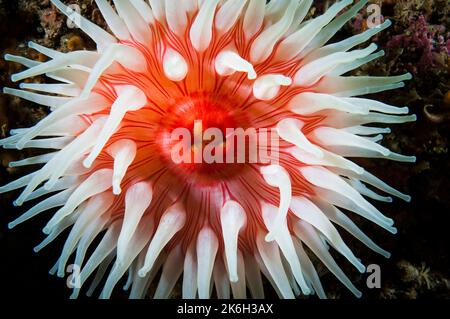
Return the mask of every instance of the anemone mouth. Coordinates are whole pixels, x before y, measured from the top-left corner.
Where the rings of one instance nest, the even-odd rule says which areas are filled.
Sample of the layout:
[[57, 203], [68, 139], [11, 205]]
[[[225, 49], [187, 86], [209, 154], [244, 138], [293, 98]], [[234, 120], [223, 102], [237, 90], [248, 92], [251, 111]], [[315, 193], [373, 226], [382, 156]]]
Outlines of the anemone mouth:
[[226, 128], [232, 128], [241, 127], [245, 128], [249, 127], [249, 122], [245, 113], [240, 112], [236, 107], [236, 101], [226, 96], [207, 92], [198, 92], [170, 101], [165, 115], [158, 124], [161, 130], [171, 132], [178, 128], [188, 129], [194, 135], [194, 126], [195, 122], [201, 121], [203, 129], [213, 128], [217, 128], [221, 130], [223, 134], [226, 134]]
[[[236, 140], [234, 133], [238, 129], [246, 130], [251, 127], [248, 115], [239, 109], [239, 99], [223, 95], [206, 92], [198, 92], [169, 101], [166, 112], [157, 125], [155, 140], [163, 165], [169, 168], [173, 173], [187, 182], [202, 186], [212, 186], [241, 174], [245, 169], [249, 169], [248, 165], [250, 156], [249, 139], [245, 140], [243, 149], [234, 148]], [[182, 149], [177, 149], [176, 144], [184, 143]], [[239, 159], [239, 152], [244, 152], [243, 160]], [[205, 157], [205, 150], [212, 158]]]

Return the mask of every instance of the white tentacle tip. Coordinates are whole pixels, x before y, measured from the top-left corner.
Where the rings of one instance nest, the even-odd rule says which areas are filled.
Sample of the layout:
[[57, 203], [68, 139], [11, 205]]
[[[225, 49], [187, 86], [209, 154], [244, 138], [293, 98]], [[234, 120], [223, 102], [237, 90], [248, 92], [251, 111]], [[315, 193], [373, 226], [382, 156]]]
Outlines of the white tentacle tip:
[[254, 68], [253, 70], [249, 70], [248, 73], [247, 79], [248, 78], [250, 80], [255, 80], [257, 78], [257, 74], [255, 70], [254, 72]]
[[276, 127], [278, 135], [283, 139], [295, 145], [302, 150], [313, 155], [318, 158], [324, 158], [324, 153], [321, 149], [310, 142], [309, 141], [302, 131], [304, 124], [303, 122], [292, 118], [287, 118], [279, 122]]
[[387, 230], [392, 234], [396, 235], [398, 232], [397, 228], [395, 227], [389, 227]]
[[120, 185], [117, 185], [119, 184], [113, 182], [113, 194], [116, 195], [120, 195], [122, 193], [122, 189], [121, 189]]
[[240, 280], [239, 279], [238, 275], [233, 273], [234, 274], [230, 273], [229, 278], [230, 282], [232, 283], [236, 283]]
[[16, 145], [16, 149], [19, 150], [23, 150], [26, 144], [26, 142], [22, 141], [18, 141]]
[[381, 254], [387, 259], [391, 258], [391, 253], [387, 251], [383, 251]]
[[359, 259], [358, 258], [358, 262], [356, 266], [357, 270], [362, 274], [366, 272], [367, 269], [365, 265], [364, 267], [364, 263], [363, 265]]
[[138, 272], [138, 276], [142, 278], [144, 278], [147, 274], [149, 271], [148, 269], [144, 268], [140, 269]]
[[222, 51], [217, 57], [215, 63], [215, 68], [218, 73], [223, 76], [228, 76], [233, 74], [236, 72], [243, 72], [247, 73], [247, 77], [249, 80], [253, 80], [257, 78], [257, 74], [252, 64], [241, 57], [236, 53], [232, 51]]
[[271, 242], [275, 240], [276, 234], [275, 235], [273, 231], [270, 231], [270, 232], [266, 234], [265, 239], [266, 242]]
[[9, 230], [10, 230], [16, 227], [17, 225], [17, 223], [11, 222], [10, 221], [7, 226]]
[[51, 227], [47, 225], [47, 226], [44, 227], [42, 231], [43, 231], [44, 234], [49, 235], [51, 231]]
[[92, 159], [88, 157], [89, 158], [87, 158], [83, 161], [83, 165], [84, 167], [89, 169], [89, 167], [90, 169], [92, 165], [94, 160], [92, 160]]
[[116, 195], [120, 195], [122, 192], [121, 183], [122, 179], [123, 178], [114, 176], [113, 178], [112, 185], [113, 194]]
[[18, 199], [13, 202], [13, 206], [18, 207], [22, 206], [24, 202], [24, 200], [20, 199]]
[[187, 75], [188, 71], [188, 65], [185, 59], [177, 52], [172, 49], [168, 48], [164, 56], [163, 61], [163, 67], [165, 75], [171, 80], [176, 82], [184, 80]]
[[266, 101], [271, 100], [277, 96], [282, 86], [289, 86], [293, 83], [292, 79], [283, 75], [277, 74], [267, 74], [269, 75], [264, 75], [260, 77], [254, 82], [253, 89], [253, 93], [256, 98], [260, 100]]
[[264, 166], [260, 168], [261, 173], [264, 175], [274, 175], [280, 173], [282, 170], [280, 166], [278, 165], [267, 165], [269, 166]]
[[78, 290], [74, 291], [73, 292], [69, 297], [69, 299], [73, 300], [78, 298], [79, 294]]

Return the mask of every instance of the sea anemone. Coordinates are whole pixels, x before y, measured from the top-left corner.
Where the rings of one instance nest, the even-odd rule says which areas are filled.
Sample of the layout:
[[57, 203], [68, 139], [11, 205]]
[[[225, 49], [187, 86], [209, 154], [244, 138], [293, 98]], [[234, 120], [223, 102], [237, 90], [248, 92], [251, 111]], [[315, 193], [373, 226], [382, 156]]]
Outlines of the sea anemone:
[[[0, 188], [1, 193], [24, 188], [14, 205], [48, 196], [8, 225], [10, 229], [47, 210], [58, 208], [43, 230], [48, 237], [34, 249], [38, 252], [65, 230], [72, 227], [59, 258], [51, 272], [64, 277], [70, 263], [81, 267], [80, 284], [75, 286], [72, 297], [77, 297], [81, 288], [96, 269], [97, 274], [88, 292], [92, 293], [106, 273], [101, 298], [109, 298], [120, 279], [128, 274], [127, 288], [131, 299], [145, 297], [156, 276], [161, 274], [153, 297], [168, 298], [182, 275], [182, 298], [210, 298], [214, 286], [218, 298], [246, 298], [248, 290], [253, 298], [264, 298], [262, 273], [282, 299], [315, 293], [321, 298], [326, 297], [317, 272], [310, 258], [313, 253], [356, 297], [362, 295], [332, 258], [328, 247], [334, 248], [362, 273], [365, 267], [343, 240], [334, 225], [338, 225], [374, 251], [388, 258], [388, 253], [367, 237], [343, 211], [358, 214], [395, 235], [394, 221], [385, 216], [365, 198], [391, 203], [391, 197], [378, 194], [374, 188], [407, 201], [411, 198], [396, 190], [348, 159], [352, 157], [379, 158], [412, 163], [416, 158], [394, 153], [378, 143], [390, 129], [366, 125], [370, 123], [403, 123], [416, 120], [406, 107], [398, 107], [357, 96], [403, 87], [410, 74], [389, 77], [347, 76], [343, 75], [383, 55], [373, 43], [362, 49], [353, 49], [390, 25], [390, 21], [344, 40], [327, 45], [333, 37], [369, 1], [360, 1], [350, 8], [351, 0], [336, 1], [324, 14], [305, 21], [313, 0], [216, 0], [129, 0], [114, 0], [114, 8], [105, 0], [95, 0], [110, 29], [110, 34], [58, 0], [50, 1], [94, 41], [98, 51], [58, 52], [35, 43], [28, 45], [49, 58], [47, 62], [34, 61], [20, 56], [6, 55], [4, 59], [22, 64], [29, 69], [11, 76], [14, 82], [44, 74], [53, 81], [48, 84], [21, 83], [20, 89], [5, 88], [3, 92], [49, 107], [50, 114], [31, 128], [11, 130], [11, 136], [0, 141], [2, 147], [22, 150], [26, 148], [51, 149], [55, 151], [10, 163], [12, 167], [42, 164], [41, 168]], [[276, 132], [275, 143], [266, 144], [267, 158], [251, 162], [247, 153], [243, 162], [174, 162], [171, 132], [180, 128], [193, 133], [214, 127], [222, 134], [228, 127]], [[205, 145], [202, 141], [189, 143], [189, 155]], [[229, 154], [228, 143], [220, 146]], [[231, 159], [241, 156], [233, 151]]]

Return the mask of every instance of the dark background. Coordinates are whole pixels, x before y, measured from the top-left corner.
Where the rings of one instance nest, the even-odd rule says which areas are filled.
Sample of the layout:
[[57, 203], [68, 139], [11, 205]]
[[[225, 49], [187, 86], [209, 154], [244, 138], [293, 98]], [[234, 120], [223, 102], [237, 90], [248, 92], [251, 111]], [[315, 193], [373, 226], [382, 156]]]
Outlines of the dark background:
[[[360, 276], [345, 260], [336, 256], [338, 262], [367, 299], [433, 299], [450, 297], [449, 227], [450, 223], [450, 163], [448, 155], [450, 126], [450, 84], [449, 78], [450, 20], [448, 0], [422, 1], [415, 0], [401, 1], [374, 1], [382, 6], [382, 14], [394, 21], [394, 26], [374, 39], [387, 52], [386, 56], [362, 68], [357, 74], [395, 75], [410, 71], [415, 77], [404, 89], [375, 95], [377, 99], [395, 105], [408, 105], [418, 117], [418, 122], [394, 127], [383, 143], [396, 152], [418, 156], [416, 164], [404, 164], [378, 160], [360, 161], [367, 169], [393, 186], [413, 196], [411, 204], [396, 200], [391, 204], [375, 204], [387, 215], [393, 217], [399, 230], [398, 235], [392, 235], [357, 217], [353, 218], [377, 243], [393, 254], [388, 260], [375, 254], [349, 236], [343, 237], [365, 265], [373, 263], [380, 264], [382, 273], [382, 288], [369, 290], [365, 285], [366, 275]], [[0, 195], [0, 267], [2, 295], [15, 299], [25, 298], [64, 299], [70, 295], [64, 280], [48, 275], [48, 271], [57, 260], [64, 242], [64, 235], [37, 255], [32, 250], [44, 237], [41, 230], [51, 213], [46, 213], [11, 230], [7, 230], [7, 223], [31, 206], [16, 208], [11, 205], [18, 192]], [[93, 49], [93, 43], [78, 30], [66, 28], [66, 19], [51, 6], [48, 0], [0, 0], [0, 55], [7, 53], [17, 54], [40, 60], [45, 58], [26, 47], [29, 39], [64, 52], [81, 49]], [[0, 99], [0, 137], [5, 137], [12, 128], [31, 126], [46, 114], [45, 108], [1, 94]], [[24, 175], [28, 169], [9, 169], [8, 162], [30, 156], [31, 151], [24, 152], [0, 150], [0, 185]], [[324, 287], [329, 297], [351, 299], [352, 295], [327, 271], [319, 267]], [[79, 4], [84, 15], [101, 26], [105, 25], [98, 10], [91, 0], [65, 1]], [[20, 66], [0, 59], [0, 86], [17, 87], [9, 79], [11, 74], [21, 70]], [[366, 28], [364, 13], [344, 28], [336, 38], [342, 38], [358, 33]], [[329, 1], [315, 1], [314, 14], [321, 12]], [[115, 298], [126, 298], [125, 294], [117, 289]], [[43, 81], [41, 77], [33, 81]]]

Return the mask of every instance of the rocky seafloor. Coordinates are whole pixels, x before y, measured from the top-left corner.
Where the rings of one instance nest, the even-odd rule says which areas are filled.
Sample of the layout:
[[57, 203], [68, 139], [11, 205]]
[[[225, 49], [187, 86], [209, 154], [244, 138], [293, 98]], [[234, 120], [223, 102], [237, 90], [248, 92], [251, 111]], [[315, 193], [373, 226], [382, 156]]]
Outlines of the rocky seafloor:
[[[345, 260], [336, 256], [339, 263], [368, 299], [423, 299], [450, 298], [450, 160], [449, 156], [450, 112], [450, 0], [380, 0], [371, 2], [380, 5], [383, 17], [393, 20], [393, 26], [374, 39], [386, 52], [386, 56], [358, 70], [357, 74], [394, 75], [410, 72], [415, 76], [403, 89], [376, 94], [376, 98], [393, 105], [408, 105], [419, 118], [415, 123], [396, 126], [382, 143], [397, 152], [418, 156], [415, 164], [405, 164], [379, 160], [358, 161], [376, 175], [401, 190], [413, 196], [409, 204], [396, 199], [393, 204], [376, 204], [382, 211], [395, 220], [399, 233], [392, 235], [359, 218], [353, 218], [376, 242], [393, 254], [390, 260], [380, 257], [352, 238], [343, 234], [344, 238], [364, 264], [378, 264], [381, 268], [381, 289], [366, 288], [366, 275], [360, 275]], [[39, 254], [33, 253], [32, 248], [43, 239], [42, 228], [49, 214], [34, 219], [12, 230], [7, 230], [7, 223], [19, 215], [23, 208], [16, 208], [11, 205], [18, 193], [7, 193], [0, 196], [0, 271], [2, 275], [2, 291], [10, 297], [67, 298], [70, 293], [64, 280], [48, 275], [48, 271], [56, 261], [62, 247], [64, 236]], [[69, 28], [65, 17], [52, 6], [49, 0], [0, 0], [0, 57], [7, 53], [22, 55], [43, 61], [45, 57], [28, 48], [26, 42], [31, 41], [65, 52], [81, 49], [93, 49], [93, 42], [77, 29]], [[47, 114], [46, 108], [0, 93], [0, 138], [7, 137], [10, 129], [31, 126]], [[26, 173], [26, 169], [8, 168], [8, 162], [29, 156], [33, 151], [0, 150], [0, 186]], [[329, 297], [351, 299], [352, 295], [328, 272], [319, 266], [324, 287]], [[69, 0], [65, 3], [76, 3], [81, 9], [83, 15], [105, 28], [105, 24], [93, 0]], [[0, 86], [17, 87], [10, 80], [11, 74], [20, 70], [21, 66], [0, 59]], [[353, 35], [367, 28], [367, 14], [363, 12], [339, 33], [338, 38]], [[335, 1], [316, 1], [310, 15], [316, 14]], [[115, 297], [126, 298], [126, 294], [117, 289]], [[45, 79], [37, 77], [32, 80], [37, 83]], [[179, 288], [173, 296], [179, 296]]]

